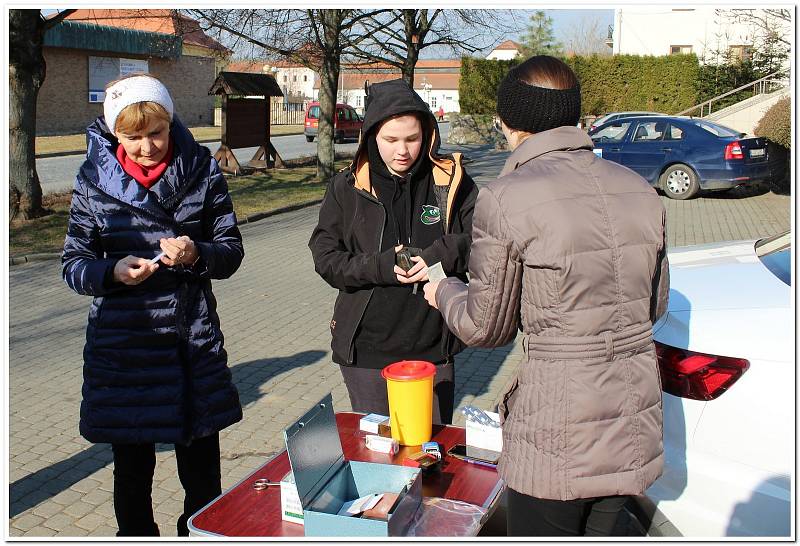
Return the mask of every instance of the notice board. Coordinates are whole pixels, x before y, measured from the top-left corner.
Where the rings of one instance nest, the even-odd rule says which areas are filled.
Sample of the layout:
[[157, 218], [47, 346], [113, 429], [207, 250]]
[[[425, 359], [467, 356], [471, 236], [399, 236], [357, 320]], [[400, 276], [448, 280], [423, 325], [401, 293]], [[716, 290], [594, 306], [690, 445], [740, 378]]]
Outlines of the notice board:
[[118, 78], [134, 72], [148, 72], [148, 61], [141, 59], [133, 59], [109, 57], [100, 57], [88, 56], [89, 103], [103, 102], [105, 95], [105, 88], [108, 83]]

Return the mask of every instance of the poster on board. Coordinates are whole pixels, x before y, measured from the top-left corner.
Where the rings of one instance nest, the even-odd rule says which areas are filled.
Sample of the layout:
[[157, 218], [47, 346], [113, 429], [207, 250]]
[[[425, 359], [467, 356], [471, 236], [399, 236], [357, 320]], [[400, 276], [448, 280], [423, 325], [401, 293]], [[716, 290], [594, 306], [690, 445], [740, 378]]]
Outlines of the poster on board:
[[105, 95], [105, 88], [108, 83], [120, 77], [137, 72], [148, 72], [148, 61], [140, 59], [133, 59], [106, 57], [97, 57], [89, 56], [89, 88], [88, 97], [90, 103], [98, 103], [103, 102]]

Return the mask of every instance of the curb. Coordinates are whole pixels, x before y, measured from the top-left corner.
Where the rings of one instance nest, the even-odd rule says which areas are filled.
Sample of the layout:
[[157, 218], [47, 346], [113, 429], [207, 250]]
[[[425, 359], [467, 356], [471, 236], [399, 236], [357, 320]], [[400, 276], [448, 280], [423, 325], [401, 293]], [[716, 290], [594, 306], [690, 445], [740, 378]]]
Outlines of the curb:
[[[297, 210], [322, 203], [322, 199], [316, 199], [264, 212], [252, 214], [238, 221], [239, 225], [249, 224], [256, 221], [272, 216]], [[62, 256], [60, 252], [51, 252], [49, 253], [36, 253], [28, 255], [14, 256], [10, 257], [10, 266], [21, 265], [26, 263], [58, 259]]]
[[[35, 154], [35, 159], [39, 159], [75, 155], [85, 155], [87, 150], [69, 150], [71, 151], [40, 153], [42, 154]], [[278, 138], [286, 136], [294, 136], [301, 135], [304, 133], [300, 132], [301, 133], [293, 133], [282, 135], [271, 135], [271, 138]], [[195, 140], [199, 143], [219, 142], [218, 137], [213, 139], [209, 139]]]
[[240, 225], [247, 224], [269, 217], [313, 206], [321, 203], [323, 199], [317, 199], [308, 201], [264, 212], [252, 214], [246, 217], [238, 222]]
[[61, 252], [51, 252], [49, 253], [36, 253], [28, 255], [16, 256], [10, 257], [10, 266], [19, 265], [30, 262], [44, 261], [52, 259], [57, 259], [61, 257]]

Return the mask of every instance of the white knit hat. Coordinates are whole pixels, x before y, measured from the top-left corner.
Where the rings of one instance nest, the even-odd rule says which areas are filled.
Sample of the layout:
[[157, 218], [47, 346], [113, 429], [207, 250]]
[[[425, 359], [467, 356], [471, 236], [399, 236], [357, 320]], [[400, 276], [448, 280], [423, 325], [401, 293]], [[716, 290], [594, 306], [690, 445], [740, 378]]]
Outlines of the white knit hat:
[[150, 76], [142, 75], [123, 79], [106, 89], [103, 107], [106, 124], [111, 131], [115, 132], [115, 123], [120, 112], [126, 107], [135, 103], [148, 101], [157, 103], [164, 107], [172, 121], [174, 109], [172, 100], [166, 87], [158, 80]]

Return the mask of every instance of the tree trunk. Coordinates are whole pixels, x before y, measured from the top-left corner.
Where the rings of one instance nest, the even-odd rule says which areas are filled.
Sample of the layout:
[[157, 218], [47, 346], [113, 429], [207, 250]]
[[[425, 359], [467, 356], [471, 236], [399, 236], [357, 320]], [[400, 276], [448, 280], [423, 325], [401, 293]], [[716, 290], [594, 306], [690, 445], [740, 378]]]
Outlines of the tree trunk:
[[406, 57], [403, 65], [401, 69], [402, 77], [409, 85], [413, 90], [415, 65], [418, 59], [419, 51], [419, 43], [422, 38], [420, 31], [416, 23], [416, 10], [409, 10], [403, 10], [404, 25], [406, 41]]
[[24, 219], [41, 217], [51, 212], [42, 207], [42, 191], [35, 164], [36, 106], [38, 93], [45, 76], [45, 63], [42, 51], [44, 24], [39, 10], [13, 10], [9, 11], [9, 25], [10, 29], [9, 42], [9, 150], [10, 154], [9, 179], [11, 198], [22, 195], [21, 202], [10, 203], [12, 213], [16, 207]]
[[333, 123], [336, 112], [337, 92], [340, 69], [340, 55], [339, 28], [341, 24], [341, 10], [324, 9], [319, 11], [323, 29], [324, 50], [320, 70], [320, 88], [319, 92], [320, 116], [318, 128], [317, 160], [317, 176], [319, 180], [327, 181], [335, 174], [334, 128]]

